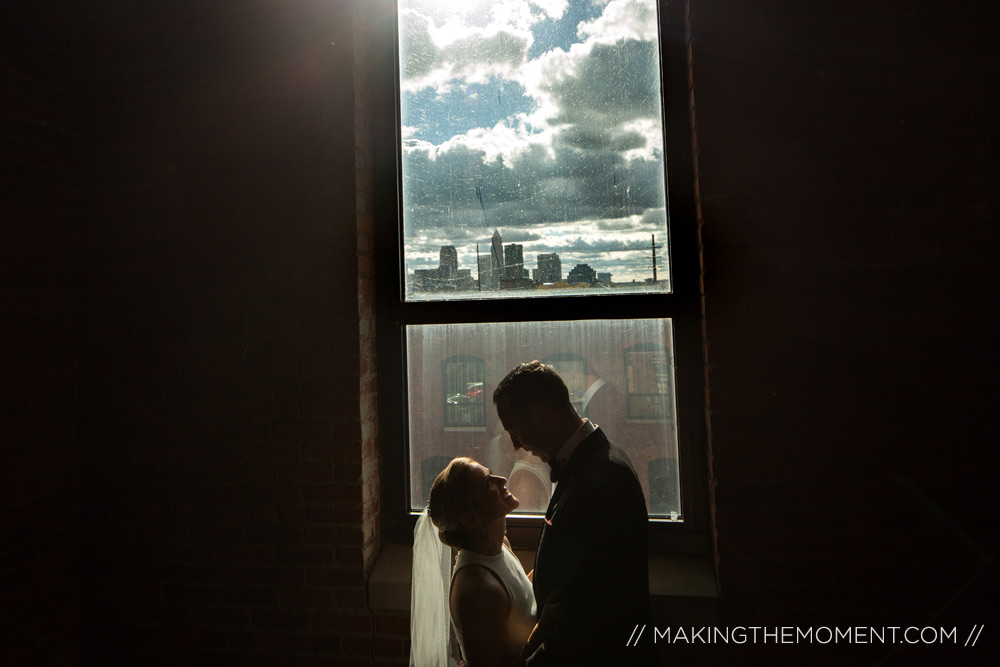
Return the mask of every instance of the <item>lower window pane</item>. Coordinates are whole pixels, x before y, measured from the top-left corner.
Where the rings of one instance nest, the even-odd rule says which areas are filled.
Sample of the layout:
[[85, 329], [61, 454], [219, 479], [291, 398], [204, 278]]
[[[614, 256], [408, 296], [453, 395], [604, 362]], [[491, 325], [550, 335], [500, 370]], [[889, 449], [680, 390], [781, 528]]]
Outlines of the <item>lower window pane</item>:
[[507, 478], [510, 489], [521, 501], [520, 513], [543, 513], [552, 490], [546, 463], [522, 451], [515, 451], [497, 416], [491, 397], [495, 386], [517, 363], [539, 359], [552, 366], [564, 377], [577, 411], [601, 427], [608, 436], [628, 453], [645, 492], [650, 516], [682, 521], [677, 454], [671, 322], [667, 319], [413, 325], [406, 327], [408, 369], [410, 501], [413, 512], [424, 508], [434, 477], [455, 456], [470, 456]]

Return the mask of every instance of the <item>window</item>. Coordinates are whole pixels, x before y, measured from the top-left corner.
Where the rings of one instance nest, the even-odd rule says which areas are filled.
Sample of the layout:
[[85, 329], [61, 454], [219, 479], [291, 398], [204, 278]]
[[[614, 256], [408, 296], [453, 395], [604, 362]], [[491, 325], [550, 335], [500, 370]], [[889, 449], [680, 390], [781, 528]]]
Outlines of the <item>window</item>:
[[[696, 544], [707, 523], [704, 498], [704, 427], [697, 247], [694, 214], [685, 45], [681, 39], [684, 9], [650, 0], [465, 0], [383, 0], [396, 28], [383, 33], [399, 50], [378, 69], [383, 95], [375, 107], [396, 111], [379, 117], [375, 135], [378, 156], [379, 368], [384, 481], [383, 522], [390, 539], [406, 540], [412, 527], [411, 513], [424, 505], [433, 478], [452, 456], [467, 454], [508, 475], [532, 473], [533, 462], [517, 460], [492, 406], [492, 388], [517, 363], [541, 358], [564, 375], [579, 413], [597, 423], [628, 451], [647, 494], [651, 518], [666, 541]], [[525, 517], [508, 525], [534, 527], [538, 518]]]
[[[485, 363], [481, 358], [469, 355], [455, 355], [445, 359], [442, 365], [443, 407], [443, 416], [441, 424], [444, 431], [475, 431], [486, 430], [486, 397], [484, 388], [485, 372]], [[423, 359], [423, 355], [418, 356], [411, 351], [410, 357]], [[443, 350], [443, 346], [432, 346], [438, 350]], [[418, 403], [426, 406], [426, 398]], [[410, 393], [413, 396], [415, 388], [411, 388]]]
[[563, 377], [569, 391], [571, 401], [581, 416], [586, 416], [582, 398], [587, 388], [586, 380], [588, 368], [586, 358], [578, 354], [565, 352], [561, 352], [543, 357], [541, 361], [551, 366]]
[[668, 349], [659, 344], [640, 344], [625, 349], [625, 357], [627, 404], [626, 413], [629, 421], [665, 421], [673, 417], [673, 404], [671, 397], [673, 366]]

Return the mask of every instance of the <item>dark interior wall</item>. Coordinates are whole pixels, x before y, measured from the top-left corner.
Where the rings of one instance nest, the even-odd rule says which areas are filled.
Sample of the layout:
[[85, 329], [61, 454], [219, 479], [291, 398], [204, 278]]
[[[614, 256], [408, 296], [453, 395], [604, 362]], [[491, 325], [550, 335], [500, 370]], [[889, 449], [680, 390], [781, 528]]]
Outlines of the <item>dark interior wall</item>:
[[83, 659], [86, 664], [350, 664], [345, 655], [370, 656], [371, 615], [364, 611], [364, 579], [377, 545], [377, 468], [362, 460], [363, 447], [375, 451], [370, 417], [374, 366], [362, 353], [373, 333], [362, 332], [360, 275], [372, 269], [360, 263], [358, 190], [366, 187], [357, 132], [352, 2], [95, 2], [83, 6], [79, 92], [81, 165], [80, 305], [83, 489]]
[[0, 11], [0, 217], [0, 449], [4, 454], [0, 487], [0, 662], [29, 665], [76, 661], [78, 643], [79, 490], [77, 308], [75, 244], [77, 229], [74, 159], [74, 57], [76, 49], [74, 3], [54, 0], [34, 3], [7, 3]]
[[[848, 625], [956, 625], [962, 633], [994, 616], [985, 603], [997, 592], [996, 550], [999, 543], [993, 446], [996, 430], [995, 388], [997, 324], [998, 180], [998, 11], [995, 3], [874, 2], [692, 2], [711, 410], [723, 618], [727, 624]], [[866, 647], [753, 649], [753, 655], [797, 662], [841, 658], [868, 664], [894, 647]], [[916, 646], [893, 656], [894, 664], [922, 664], [936, 655]], [[993, 637], [975, 653], [946, 653], [947, 659], [974, 664], [999, 643]], [[749, 653], [741, 646], [727, 655], [734, 660]]]

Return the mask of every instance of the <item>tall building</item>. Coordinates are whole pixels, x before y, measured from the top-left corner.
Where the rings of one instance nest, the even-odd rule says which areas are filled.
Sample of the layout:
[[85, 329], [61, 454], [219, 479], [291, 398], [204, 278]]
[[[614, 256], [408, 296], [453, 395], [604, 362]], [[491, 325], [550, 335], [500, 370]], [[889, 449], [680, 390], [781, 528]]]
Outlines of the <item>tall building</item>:
[[434, 269], [418, 269], [414, 271], [410, 280], [411, 288], [416, 291], [467, 290], [475, 289], [475, 282], [472, 277], [469, 269], [458, 269], [457, 252], [455, 246], [442, 246], [440, 250], [440, 259], [439, 266]]
[[498, 288], [498, 282], [495, 277], [492, 267], [492, 258], [489, 256], [482, 255], [478, 257], [478, 267], [479, 287], [483, 290], [491, 290]]
[[527, 272], [523, 267], [523, 246], [519, 244], [508, 244], [504, 249], [504, 257], [505, 261], [504, 278], [507, 280], [517, 280], [527, 278]]
[[504, 256], [501, 236], [498, 229], [494, 233], [491, 244], [490, 266], [492, 277], [492, 284], [493, 288], [499, 286], [500, 280], [505, 276], [504, 265]]
[[411, 280], [411, 288], [415, 291], [433, 291], [439, 289], [441, 285], [439, 274], [439, 269], [418, 269], [413, 272]]
[[440, 262], [439, 271], [441, 279], [447, 279], [456, 277], [458, 270], [457, 252], [455, 246], [442, 246], [440, 250]]
[[587, 264], [578, 264], [570, 271], [567, 277], [567, 282], [571, 284], [580, 283], [591, 284], [597, 281], [596, 271]]
[[555, 253], [541, 253], [537, 255], [537, 263], [538, 267], [535, 271], [534, 278], [535, 282], [540, 283], [554, 283], [559, 282], [562, 278], [560, 257]]
[[455, 289], [463, 291], [470, 291], [476, 289], [476, 283], [472, 276], [470, 269], [458, 269], [457, 272], [451, 282], [454, 282]]

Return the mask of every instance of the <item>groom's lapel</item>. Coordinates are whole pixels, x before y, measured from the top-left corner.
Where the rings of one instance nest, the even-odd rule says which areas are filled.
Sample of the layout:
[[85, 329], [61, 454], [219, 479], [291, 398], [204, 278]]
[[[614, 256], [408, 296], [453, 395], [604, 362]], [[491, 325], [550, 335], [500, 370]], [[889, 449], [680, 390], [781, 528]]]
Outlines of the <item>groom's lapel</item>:
[[584, 439], [580, 444], [569, 460], [561, 468], [559, 477], [561, 481], [555, 485], [555, 489], [548, 505], [545, 516], [546, 524], [551, 525], [553, 517], [556, 511], [561, 497], [576, 471], [595, 450], [608, 443], [607, 438], [599, 428]]

